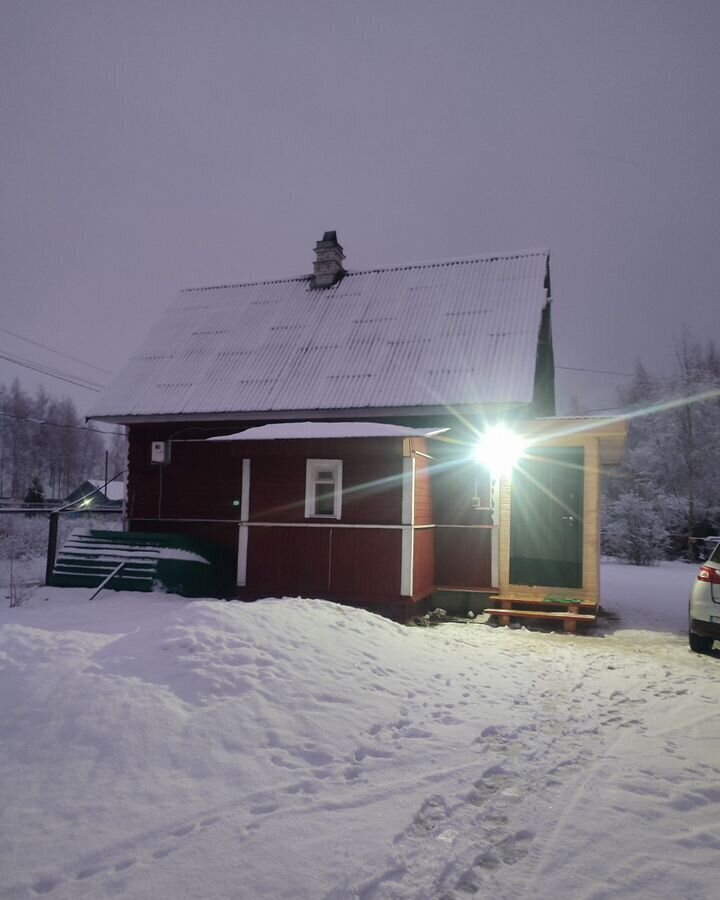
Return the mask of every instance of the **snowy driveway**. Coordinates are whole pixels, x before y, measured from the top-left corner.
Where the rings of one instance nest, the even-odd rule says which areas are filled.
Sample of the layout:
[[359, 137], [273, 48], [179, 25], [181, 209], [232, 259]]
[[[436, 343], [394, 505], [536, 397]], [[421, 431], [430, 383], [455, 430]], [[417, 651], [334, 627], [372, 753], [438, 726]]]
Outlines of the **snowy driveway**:
[[83, 591], [46, 591], [36, 594], [31, 607], [0, 610], [0, 696], [2, 700], [0, 898], [147, 898], [341, 900], [512, 898], [706, 900], [717, 897], [716, 861], [720, 843], [720, 659], [690, 654], [683, 629], [692, 568], [675, 564], [650, 570], [606, 564], [604, 602], [611, 615], [593, 637], [492, 628], [475, 624], [409, 630], [365, 613], [315, 601], [263, 601], [250, 605], [107, 593], [88, 605]]

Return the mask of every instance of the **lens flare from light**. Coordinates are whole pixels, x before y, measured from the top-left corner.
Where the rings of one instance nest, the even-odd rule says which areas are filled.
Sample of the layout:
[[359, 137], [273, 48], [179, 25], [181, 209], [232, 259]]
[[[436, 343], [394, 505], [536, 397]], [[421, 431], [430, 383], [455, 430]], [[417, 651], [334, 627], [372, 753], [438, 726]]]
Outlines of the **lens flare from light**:
[[527, 442], [520, 436], [503, 425], [497, 425], [487, 430], [480, 438], [476, 447], [475, 454], [477, 461], [488, 468], [493, 474], [509, 476], [515, 464], [527, 448]]

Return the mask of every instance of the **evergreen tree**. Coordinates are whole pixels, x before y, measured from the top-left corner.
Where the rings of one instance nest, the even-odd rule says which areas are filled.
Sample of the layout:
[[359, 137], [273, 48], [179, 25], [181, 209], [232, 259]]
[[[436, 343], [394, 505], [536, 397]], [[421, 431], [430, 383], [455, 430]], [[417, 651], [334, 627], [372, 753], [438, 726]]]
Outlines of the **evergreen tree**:
[[45, 502], [45, 495], [42, 483], [38, 476], [33, 476], [30, 486], [24, 498], [25, 503], [39, 504]]

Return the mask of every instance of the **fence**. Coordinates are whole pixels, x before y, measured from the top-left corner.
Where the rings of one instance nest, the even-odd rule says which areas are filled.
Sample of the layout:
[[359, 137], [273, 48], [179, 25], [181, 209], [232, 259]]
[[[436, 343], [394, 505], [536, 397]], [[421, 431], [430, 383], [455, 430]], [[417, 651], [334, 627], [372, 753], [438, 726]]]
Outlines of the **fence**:
[[42, 575], [38, 570], [41, 558], [45, 557], [44, 576], [46, 584], [54, 564], [58, 543], [62, 543], [73, 528], [86, 523], [95, 528], [114, 529], [122, 527], [122, 507], [104, 507], [74, 508], [62, 510], [46, 506], [18, 505], [11, 507], [0, 507], [0, 588], [8, 578], [12, 581], [14, 564], [23, 560], [23, 568], [31, 574], [30, 579], [36, 585], [42, 582]]

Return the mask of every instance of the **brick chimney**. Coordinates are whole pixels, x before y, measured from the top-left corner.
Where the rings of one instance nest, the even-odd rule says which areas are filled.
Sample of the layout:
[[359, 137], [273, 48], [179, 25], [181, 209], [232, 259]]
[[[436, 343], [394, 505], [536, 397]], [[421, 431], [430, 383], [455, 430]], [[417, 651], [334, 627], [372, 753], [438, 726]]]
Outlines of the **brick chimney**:
[[343, 267], [344, 254], [342, 246], [338, 243], [335, 231], [326, 231], [323, 236], [322, 240], [317, 242], [315, 249], [316, 259], [314, 265], [314, 288], [327, 288], [339, 282], [346, 273]]

